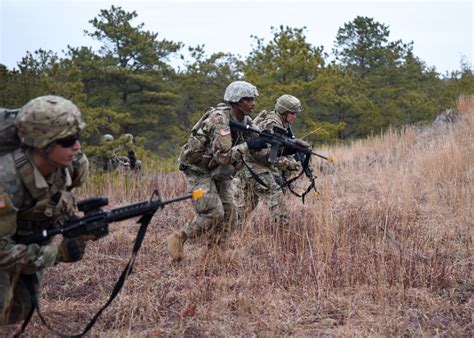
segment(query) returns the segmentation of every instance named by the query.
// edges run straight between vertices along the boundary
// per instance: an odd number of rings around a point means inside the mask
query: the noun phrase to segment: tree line
[[[162,157],[173,157],[186,138],[193,124],[207,108],[221,102],[225,88],[233,80],[243,79],[257,86],[260,93],[257,103],[257,110],[272,110],[276,97],[288,93],[301,99],[304,110],[297,120],[295,127],[299,136],[314,144],[342,142],[380,132],[390,127],[397,128],[407,124],[428,123],[443,110],[454,106],[455,99],[460,95],[474,95],[474,83],[471,65],[461,60],[461,70],[442,76],[413,53],[413,42],[406,43],[400,40],[391,41],[389,27],[370,18],[358,16],[338,29],[332,53],[332,62],[322,46],[316,46],[307,41],[305,29],[285,26],[273,27],[270,42],[255,36],[250,54],[245,57],[221,52],[207,55],[204,44],[187,48],[190,55],[182,67],[173,67],[171,60],[185,49],[184,43],[159,38],[158,33],[145,30],[143,23],[136,25],[131,24],[137,16],[136,11],[128,12],[119,7],[103,10],[89,22],[93,28],[84,32],[100,43],[100,49],[96,51],[89,47],[68,46],[61,56],[54,52],[40,49],[26,54],[12,71],[0,63],[0,106],[9,108],[20,107],[33,97],[48,94],[62,95],[76,103],[83,113],[88,126],[83,135],[83,143],[85,150],[98,144],[102,135],[131,133],[136,136],[140,146]]]

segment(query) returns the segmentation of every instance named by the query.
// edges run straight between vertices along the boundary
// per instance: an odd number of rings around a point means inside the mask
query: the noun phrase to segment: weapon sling
[[[287,186],[291,193],[292,193],[296,196],[302,198],[302,202],[304,205],[305,197],[313,188],[317,193],[317,191],[315,183],[315,178],[312,174],[310,175],[306,175],[310,181],[310,185],[306,188],[305,192],[301,194],[296,193],[291,187],[291,183],[298,179],[306,170],[311,170],[309,167],[311,158],[311,154],[307,154],[303,162],[302,160],[302,171],[295,177],[287,181],[286,182]],[[296,137],[291,125],[288,125],[288,136],[292,139],[296,139]]]
[[[291,183],[298,179],[305,171],[309,164],[311,154],[307,154],[302,166],[303,167],[301,172],[296,176],[288,180],[285,178],[285,183],[290,191],[292,193],[296,196],[302,198],[302,202],[304,205],[305,200],[305,196],[313,189],[317,192],[316,186],[315,183],[315,177],[308,177],[311,183],[309,185],[306,189],[302,194],[298,194],[297,192],[292,189]]]
[[[246,162],[244,159],[243,154],[242,156],[242,161],[251,174],[254,179],[260,184],[266,188],[268,189],[269,188],[258,176]],[[240,151],[239,152],[242,154]]]

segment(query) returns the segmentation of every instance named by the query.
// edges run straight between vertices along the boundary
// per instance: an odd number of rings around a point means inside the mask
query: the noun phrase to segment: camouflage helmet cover
[[[125,133],[127,134],[124,134],[124,136],[127,140],[132,141],[134,140],[134,138],[133,134],[129,133]]]
[[[294,96],[286,94],[281,96],[276,100],[275,108],[276,112],[280,114],[284,114],[287,112],[292,112],[301,113],[302,109],[302,106],[300,100]]]
[[[228,85],[225,91],[224,96],[224,101],[229,102],[236,103],[240,101],[241,99],[246,97],[255,98],[258,96],[258,91],[256,87],[250,83],[245,81],[234,81]]]
[[[35,98],[31,100],[21,108],[16,118],[16,126],[22,143],[35,148],[42,148],[56,140],[79,133],[85,126],[80,112],[77,106],[70,101],[59,96],[48,95]]]

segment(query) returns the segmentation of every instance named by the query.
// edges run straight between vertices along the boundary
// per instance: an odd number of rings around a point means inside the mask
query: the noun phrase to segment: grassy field
[[[208,249],[204,239],[191,242],[186,246],[185,261],[172,265],[166,250],[166,237],[194,215],[189,201],[171,205],[155,214],[134,269],[122,291],[91,331],[93,336],[110,337],[205,336],[470,336],[474,333],[473,315],[474,303],[473,258],[474,98],[460,98],[457,108],[460,114],[454,124],[433,128],[408,127],[401,131],[393,131],[348,145],[318,150],[334,157],[336,163],[333,172],[319,172],[317,181],[321,196],[308,195],[305,205],[298,198],[288,195],[291,212],[291,225],[284,229],[272,223],[267,210],[261,205],[241,228],[233,233],[225,247]],[[128,260],[138,226],[132,220],[111,225],[111,235],[89,245],[83,261],[69,265],[60,264],[45,273],[43,293],[40,300],[43,314],[57,330],[77,334],[108,297],[117,278]],[[94,178],[80,192],[80,196],[108,195],[112,207],[150,198],[154,188],[159,188],[165,199],[186,193],[185,178],[180,174],[149,173],[139,178],[116,174]],[[26,333],[31,336],[51,336],[35,314]],[[12,333],[18,326],[8,328]]]

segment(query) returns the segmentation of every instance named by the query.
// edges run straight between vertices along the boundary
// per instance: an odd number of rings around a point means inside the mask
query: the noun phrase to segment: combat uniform
[[[15,243],[15,236],[36,233],[50,226],[49,221],[59,219],[72,215],[75,204],[71,189],[84,183],[88,175],[88,162],[86,157],[82,154],[67,168],[58,169],[45,179],[32,162],[29,149],[24,152],[19,149],[0,158],[0,323],[4,324],[17,322],[25,317],[30,308],[31,302],[29,294],[23,282],[22,275],[36,273],[39,281],[42,269],[55,264],[56,254],[54,250],[50,250],[49,246],[35,244],[25,245]]]
[[[71,102],[61,97],[48,95],[31,100],[20,110],[15,120],[18,135],[25,148],[17,148],[0,156],[0,325],[14,323],[24,318],[31,308],[30,292],[38,293],[41,274],[43,269],[53,265],[58,261],[71,262],[81,258],[85,244],[80,239],[64,239],[58,246],[45,243],[19,244],[21,237],[36,234],[51,226],[51,222],[63,220],[73,214],[75,205],[72,189],[83,184],[88,176],[88,159],[82,154],[75,151],[75,159],[65,168],[55,165],[48,156],[49,151],[57,147],[69,148],[77,145],[79,132],[85,127],[79,109]],[[33,152],[38,149],[50,164],[47,177],[43,175],[33,160]],[[70,145],[62,145],[69,138]],[[52,143],[58,141],[59,145]]]
[[[223,103],[205,113],[201,119],[193,128],[190,136],[183,148],[179,158],[180,168],[186,176],[189,192],[201,187],[205,193],[203,198],[192,201],[196,213],[195,217],[185,226],[184,231],[187,237],[196,237],[205,232],[209,232],[211,236],[225,234],[235,223],[237,217],[235,204],[233,200],[232,182],[231,178],[234,174],[242,154],[248,152],[244,141],[249,137],[248,133],[237,133],[232,135],[229,125],[229,120],[237,120],[233,115],[230,107]],[[242,123],[251,123],[251,119],[246,115]]]
[[[285,172],[297,170],[299,166],[297,162],[287,157],[278,157],[275,163],[268,162],[269,148],[267,148],[255,153],[247,154],[243,160],[245,164],[237,174],[233,181],[236,202],[241,218],[244,219],[255,209],[259,201],[262,200],[269,210],[274,220],[284,225],[288,225],[288,210],[284,193],[284,188],[275,179],[275,177],[281,177],[288,174]],[[284,121],[281,115],[274,111],[269,112],[263,111],[255,118],[254,122],[260,130],[271,130],[276,126],[286,129],[290,126]]]

